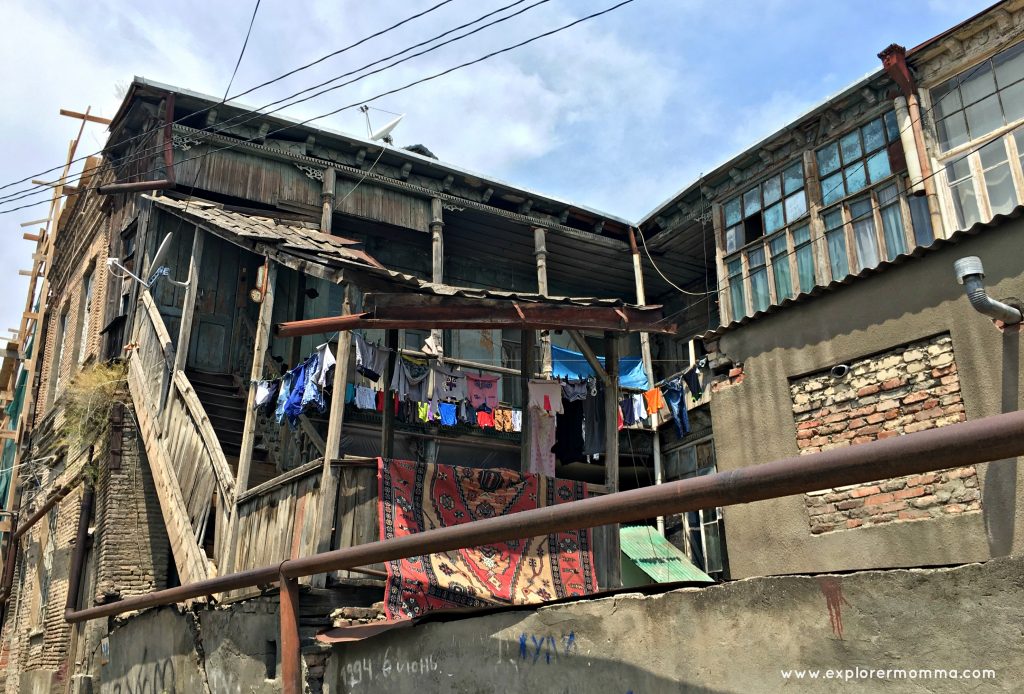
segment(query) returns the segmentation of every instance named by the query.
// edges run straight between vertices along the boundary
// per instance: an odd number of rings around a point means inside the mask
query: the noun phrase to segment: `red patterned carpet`
[[[389,619],[418,617],[429,610],[531,603],[592,593],[597,590],[589,529],[388,562],[385,608]],[[386,539],[585,498],[586,491],[583,483],[497,469],[486,470],[392,460],[379,460],[381,539]]]

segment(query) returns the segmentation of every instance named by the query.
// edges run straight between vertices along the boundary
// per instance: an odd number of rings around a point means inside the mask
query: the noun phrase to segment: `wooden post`
[[[525,472],[530,469],[531,443],[531,415],[529,407],[529,381],[535,372],[533,348],[535,340],[535,330],[521,330],[521,370],[520,379],[523,404],[520,451],[521,455],[521,471]]]
[[[265,266],[263,296],[257,321],[253,350],[254,350],[247,397],[241,444],[236,471],[235,490],[235,499],[247,490],[255,438],[257,417],[255,409],[256,381],[262,379],[266,356],[271,338],[273,308],[278,264],[268,259]],[[226,550],[227,556],[223,558],[222,573],[228,573],[234,570],[237,536],[237,502],[231,499]]]
[[[189,264],[188,282],[182,307],[179,331],[175,355],[174,372],[184,370],[187,361],[191,331],[195,313],[195,303],[198,295],[200,271],[204,244],[204,232],[196,225],[194,232],[192,247],[192,252]]]
[[[329,469],[330,461],[340,457],[340,447],[344,415],[345,397],[349,374],[349,367],[352,338],[350,331],[344,330],[339,332],[331,405],[329,416],[324,458],[325,472]],[[352,286],[347,282],[344,289],[344,297],[342,307],[342,315],[351,314]]]
[[[386,347],[390,350],[384,384],[384,410],[382,416],[381,441],[381,456],[385,458],[392,458],[394,449],[394,421],[395,417],[394,402],[397,395],[390,390],[390,385],[397,365],[398,351],[398,330],[391,329],[386,331]]]
[[[534,239],[537,276],[538,293],[543,296],[548,296],[547,260],[546,239],[546,229],[537,226],[534,230]],[[553,371],[551,341],[549,331],[541,331],[541,371],[545,378],[550,378]]]
[[[432,272],[431,279],[434,284],[444,284],[444,247],[443,230],[444,226],[442,201],[438,198],[431,198],[431,218],[430,227],[432,247]],[[443,331],[439,329],[431,329],[431,340],[435,346],[443,352],[444,348],[443,341]],[[428,375],[428,389],[430,393],[434,393],[437,376],[432,369]]]
[[[299,591],[297,578],[288,578],[281,574],[280,579],[279,609],[281,662],[281,691],[285,694],[301,694],[303,690],[299,625]]]
[[[619,393],[619,359],[618,338],[614,333],[605,332],[605,370],[609,377],[605,392],[605,484],[609,494],[619,491],[619,437],[617,425]],[[615,589],[621,586],[620,546],[618,524],[604,526],[606,532],[604,545],[606,573],[604,589]]]
[[[331,234],[336,192],[336,170],[332,167],[326,167],[323,172],[323,181],[321,197],[322,203],[322,215],[320,225],[320,233]]]

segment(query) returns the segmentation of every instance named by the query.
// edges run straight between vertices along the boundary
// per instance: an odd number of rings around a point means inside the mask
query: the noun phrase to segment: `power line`
[[[451,73],[482,62],[569,29],[581,23],[602,16],[633,2],[635,0],[624,0],[603,10],[585,16],[554,29],[501,49],[493,51],[485,55],[392,89],[380,93],[376,95],[338,108],[320,115],[270,131],[265,136],[271,135],[316,121],[356,107],[400,92],[447,75]],[[215,153],[235,148],[243,144],[252,143],[255,138],[246,138],[227,146],[206,151],[202,154],[187,158],[177,164],[182,164],[207,157]],[[18,210],[43,204],[38,202],[6,210],[0,210],[0,214],[7,214]]]
[[[389,32],[409,22],[428,14],[454,0],[442,0],[442,2],[413,15],[353,43],[306,64],[230,97],[230,99],[236,99],[279,81],[342,53]],[[57,166],[0,186],[0,191],[16,185],[61,169],[64,164]],[[191,113],[173,122],[178,123],[188,118],[205,113],[217,107],[226,103],[229,99],[225,99],[220,102]],[[105,148],[88,155],[84,155],[71,161],[72,164],[86,159],[91,156],[104,154]],[[140,138],[140,135],[129,138],[126,142]]]
[[[226,101],[231,87],[237,74],[240,64],[245,53],[257,13],[259,9],[261,0],[256,0],[245,38],[240,52],[222,99],[222,103]]]
[[[224,121],[200,129],[198,133],[212,133],[230,126],[238,127],[259,118],[274,114],[286,108],[318,97],[329,92],[354,83],[473,35],[485,29],[518,16],[551,0],[541,0],[516,12],[488,23],[471,31],[362,75],[356,78],[283,105],[265,113],[265,109],[363,71],[440,39],[522,3],[527,0],[517,0],[509,4],[484,14],[473,20],[443,32],[431,38],[380,59],[254,109],[245,111]],[[140,161],[159,151],[162,145],[154,145],[135,154],[125,161],[119,162],[121,166]],[[18,195],[19,191],[0,197],[0,205],[47,192],[47,190],[34,190],[30,187],[25,195]],[[75,180],[81,180],[88,172],[84,169]],[[125,140],[125,144],[146,134],[144,133]],[[195,114],[190,114],[173,122],[179,123]],[[101,165],[87,171],[98,170]],[[209,109],[201,109],[197,114]],[[152,169],[142,174],[156,171]],[[240,122],[236,122],[241,118],[246,118]]]

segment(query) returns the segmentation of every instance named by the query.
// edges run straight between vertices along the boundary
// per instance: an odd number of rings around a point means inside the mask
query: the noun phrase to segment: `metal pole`
[[[394,421],[395,417],[394,404],[398,395],[389,388],[396,368],[403,368],[397,363],[398,335],[398,330],[388,330],[386,334],[385,343],[389,350],[387,371],[384,375],[384,409],[382,415],[381,438],[381,455],[385,458],[392,458],[394,449]]]
[[[64,615],[67,621],[74,623],[227,591],[277,582],[282,575],[291,578],[348,569],[408,557],[550,534],[554,532],[646,519],[650,517],[776,498],[805,492],[1024,456],[1024,411],[1017,411],[864,444],[784,459],[735,470],[551,506],[341,549],[118,601]]]
[[[299,629],[299,595],[297,578],[288,578],[281,574],[279,578],[280,584],[280,606],[279,610],[281,658],[282,662],[282,693],[287,694],[302,694],[302,674]]]

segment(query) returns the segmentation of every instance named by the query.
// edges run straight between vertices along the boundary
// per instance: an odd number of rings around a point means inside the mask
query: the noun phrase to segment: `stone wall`
[[[951,336],[943,334],[849,363],[849,373],[840,379],[825,371],[790,381],[797,440],[802,455],[920,431],[966,420]],[[811,533],[818,534],[901,521],[926,520],[940,516],[979,512],[982,504],[975,468],[968,467],[814,492],[805,496]]]

